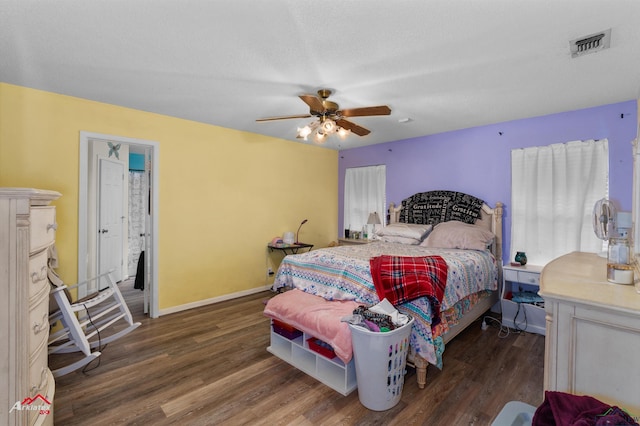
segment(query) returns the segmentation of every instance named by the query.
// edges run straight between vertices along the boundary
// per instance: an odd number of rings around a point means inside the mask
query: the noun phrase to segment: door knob
[[[98,231],[100,232],[98,233],[102,233],[103,234],[108,232],[108,229],[102,229]]]

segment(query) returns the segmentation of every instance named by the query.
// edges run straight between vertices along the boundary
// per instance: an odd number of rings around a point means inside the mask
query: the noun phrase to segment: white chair
[[[138,322],[134,323],[127,305],[116,283],[109,272],[72,286],[61,285],[52,287],[51,294],[58,309],[49,313],[49,326],[54,327],[59,320],[63,328],[50,334],[49,341],[49,354],[61,353],[82,352],[85,357],[64,367],[52,371],[54,377],[62,376],[86,365],[101,355],[100,350],[107,344],[129,333],[142,324]],[[69,290],[87,285],[92,282],[96,282],[95,288],[99,288],[99,284],[103,278],[109,283],[106,288],[76,301],[72,301]],[[118,322],[122,322],[125,328],[118,330],[119,326]]]

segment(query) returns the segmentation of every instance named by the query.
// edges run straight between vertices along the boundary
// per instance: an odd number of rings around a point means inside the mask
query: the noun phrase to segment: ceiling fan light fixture
[[[337,125],[337,124],[333,119],[327,118],[321,118],[321,120],[312,122],[302,128],[298,127],[296,138],[307,141],[309,136],[311,136],[315,142],[321,144],[327,141],[331,135],[336,134],[342,139],[346,138],[351,132],[350,130]]]
[[[388,106],[384,105],[346,109],[340,110],[338,104],[327,99],[333,92],[328,89],[321,89],[317,91],[317,95],[303,94],[298,96],[309,108],[309,113],[307,114],[273,117],[257,119],[258,122],[268,122],[276,120],[316,117],[316,120],[301,128],[297,129],[296,138],[307,140],[310,135],[317,143],[322,143],[336,133],[340,139],[344,139],[353,133],[358,136],[367,136],[371,131],[350,121],[349,118],[354,117],[360,117],[384,115],[390,115],[391,110]]]
[[[316,142],[321,144],[325,142],[327,135],[319,130],[318,130],[315,135],[315,138]]]
[[[327,134],[330,134],[336,131],[336,122],[329,118],[325,119],[322,123],[322,131]]]
[[[312,130],[310,126],[308,125],[297,129],[298,135],[297,133],[297,138],[301,138],[305,140],[307,140],[307,137],[311,134]]]
[[[338,132],[337,130],[338,136],[342,139],[346,139],[349,135],[351,133],[350,130],[340,127],[338,127]]]

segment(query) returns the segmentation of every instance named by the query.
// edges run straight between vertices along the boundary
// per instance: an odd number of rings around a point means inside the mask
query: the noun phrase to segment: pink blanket
[[[351,315],[360,304],[354,301],[328,301],[321,297],[310,294],[297,289],[292,289],[271,298],[267,303],[263,313],[268,317],[280,320],[298,329],[331,345],[337,355],[343,362],[348,363],[352,357],[352,351],[351,332],[347,323],[341,322],[341,318]]]

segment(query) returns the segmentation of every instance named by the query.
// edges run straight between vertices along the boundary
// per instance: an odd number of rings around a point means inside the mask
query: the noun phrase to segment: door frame
[[[146,253],[145,258],[149,265],[150,283],[149,317],[156,319],[159,315],[158,265],[159,193],[159,142],[153,141],[84,131],[80,131],[80,138],[79,149],[80,153],[79,166],[78,225],[78,282],[82,282],[88,279],[87,274],[88,239],[88,213],[89,191],[88,177],[89,163],[92,159],[89,158],[89,146],[90,140],[101,140],[142,146],[150,150],[151,166],[149,183],[152,187],[151,196],[151,210],[153,214],[151,218],[151,225],[147,232],[151,241],[151,252],[149,257]]]

